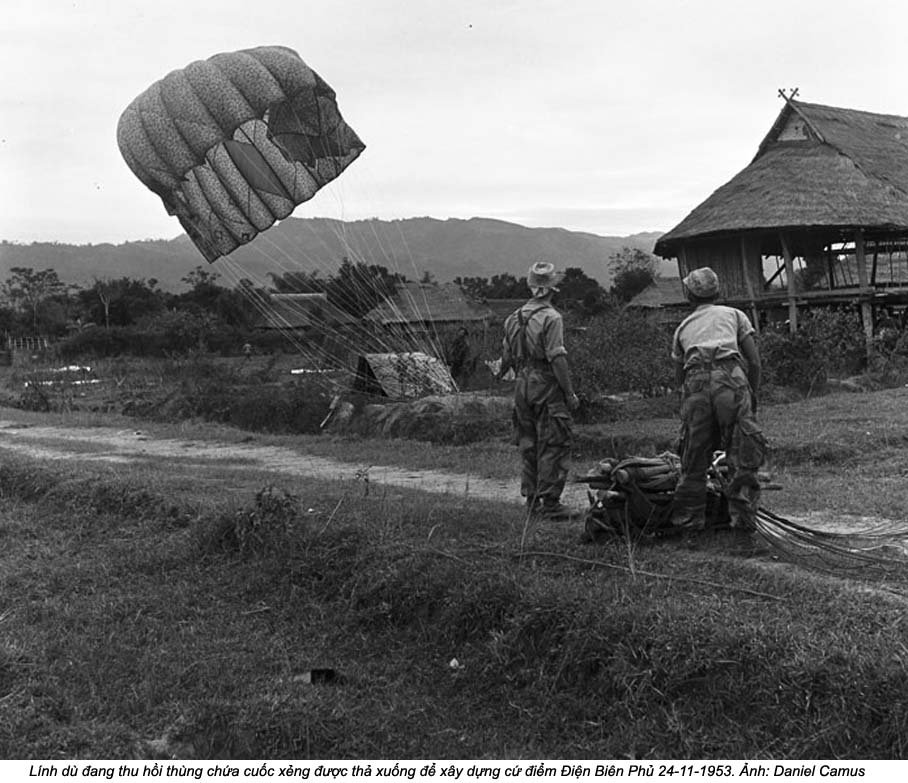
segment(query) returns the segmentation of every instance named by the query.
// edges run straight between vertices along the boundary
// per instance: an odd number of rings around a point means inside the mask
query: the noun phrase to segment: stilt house
[[[786,102],[750,164],[693,210],[684,220],[656,242],[655,254],[677,260],[680,277],[697,267],[710,265],[720,276],[722,301],[747,311],[757,323],[762,312],[784,310],[792,331],[797,329],[798,309],[821,304],[849,304],[859,307],[868,341],[872,336],[874,307],[908,304],[908,118],[794,101],[795,94],[782,96]]]

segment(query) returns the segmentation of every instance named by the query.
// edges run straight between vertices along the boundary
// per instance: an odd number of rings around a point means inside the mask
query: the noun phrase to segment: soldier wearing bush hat
[[[715,303],[720,293],[720,279],[709,266],[692,270],[682,281],[688,299],[696,308],[678,326],[673,336],[672,356],[676,369],[676,382],[682,393],[681,478],[675,492],[672,520],[674,525],[701,530],[705,525],[707,473],[715,451],[725,451],[729,470],[729,481],[726,491],[733,526],[752,527],[759,498],[758,470],[764,461],[766,441],[755,419],[761,371],[760,357],[754,340],[754,327],[741,310]]]
[[[572,412],[580,406],[573,388],[565,346],[562,316],[551,303],[561,277],[552,263],[538,262],[529,268],[526,280],[532,297],[505,320],[500,378],[512,367],[516,374],[513,414],[516,440],[522,460],[521,489],[529,511],[551,518],[570,517],[570,510],[560,502],[569,469],[572,438]]]

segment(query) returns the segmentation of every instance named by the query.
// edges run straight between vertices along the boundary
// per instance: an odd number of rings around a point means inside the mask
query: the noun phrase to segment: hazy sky
[[[776,90],[798,86],[805,101],[908,116],[908,4],[875,0],[765,0],[745,3],[732,0],[318,0],[146,0],[3,0],[0,52],[0,239],[19,241],[108,242],[177,236],[182,228],[130,171],[118,152],[115,133],[120,113],[137,94],[172,70],[223,51],[277,43],[291,47],[336,90],[342,114],[368,147],[341,178],[297,209],[293,215],[346,218],[493,217],[533,226],[556,226],[608,235],[670,229],[704,198],[748,164],[783,104]]]

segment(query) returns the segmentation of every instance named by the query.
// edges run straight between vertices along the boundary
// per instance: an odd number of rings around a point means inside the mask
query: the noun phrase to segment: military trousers
[[[760,497],[758,471],[765,461],[766,441],[753,413],[752,393],[745,371],[735,362],[688,370],[685,377],[681,407],[681,477],[674,496],[674,517],[704,518],[706,505],[707,475],[715,451],[725,451],[728,468],[728,480],[724,487],[733,524],[751,525]]]
[[[521,457],[521,493],[530,503],[538,499],[545,503],[559,502],[569,472],[572,441],[572,418],[563,393],[552,373],[535,368],[521,370],[517,377],[513,408],[514,438]]]

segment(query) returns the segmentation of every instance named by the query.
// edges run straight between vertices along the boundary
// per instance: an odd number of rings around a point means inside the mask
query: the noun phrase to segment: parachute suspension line
[[[376,342],[376,335],[372,334],[358,323],[337,329],[331,326],[328,322],[313,316],[311,310],[290,302],[282,302],[285,312],[295,313],[301,316],[300,321],[304,321],[310,330],[332,340],[336,346],[355,354],[363,353],[368,344]],[[286,335],[299,352],[310,358],[330,364],[338,364],[339,358],[326,349],[313,350],[313,347],[307,347],[296,338],[285,318],[278,313],[273,303],[259,296],[254,305],[275,327],[279,327],[282,319],[288,327]],[[234,276],[239,280],[241,275],[234,270]],[[263,289],[268,286],[262,280],[260,284]],[[241,287],[244,292],[248,294],[248,289]],[[243,269],[235,265],[233,269]]]
[[[310,309],[290,301],[281,301],[280,310],[268,296],[239,284],[242,278],[257,278],[258,288],[266,290],[274,285],[273,281],[264,280],[228,257],[223,261],[242,292],[258,313],[280,333],[300,356],[316,368],[344,365],[337,351],[345,351],[352,356],[375,351],[391,353],[399,351],[402,347],[427,353],[443,360],[444,356],[437,343],[426,344],[418,335],[411,333],[404,327],[389,334],[383,329],[370,329],[359,322],[336,328],[312,314]],[[299,247],[295,248],[296,258],[269,233],[263,232],[257,241],[249,246],[249,250],[261,254],[271,265],[288,274],[299,273],[304,267],[300,262],[317,273],[326,272],[326,276],[336,271],[338,263],[324,260],[337,256],[337,250],[333,250],[309,220],[302,222],[323,249],[324,253],[312,255]],[[365,243],[363,250],[353,246],[347,227],[343,222],[331,221],[327,225],[338,239],[338,245],[352,261],[375,260],[376,248],[383,251],[387,244],[376,230],[374,222],[369,225],[374,241]],[[372,284],[355,273],[345,280],[354,295],[364,298],[373,294]],[[421,308],[411,294],[411,288],[405,285],[400,289],[409,301],[411,314],[431,310],[425,291],[421,291],[425,304]],[[393,297],[385,297],[384,304],[404,325],[407,318],[401,306],[396,305]],[[310,338],[299,338],[299,322],[306,322]],[[392,260],[392,269],[399,267],[390,253],[384,251]],[[286,319],[298,315],[293,324]],[[407,247],[408,257],[413,258]]]
[[[426,344],[420,335],[420,324],[426,320],[412,296],[410,286],[405,282],[401,282],[393,294],[384,296],[383,307],[391,316],[392,324],[395,320],[399,325],[398,329],[391,331],[397,335],[397,342],[403,342],[404,346],[410,350],[422,352],[432,355],[434,353],[432,344]],[[369,227],[377,245],[382,248],[381,238],[376,234],[374,221],[369,221]],[[395,274],[403,276],[393,255],[385,251],[393,263],[393,269]],[[410,324],[415,324],[415,329],[410,328]]]
[[[368,266],[366,257],[350,243],[346,230],[346,226],[342,222],[330,221],[327,225],[334,234],[346,258],[356,264]],[[354,268],[354,272],[346,282],[359,297],[368,300],[374,296],[374,286],[371,280],[361,278]],[[383,295],[380,304],[395,313],[400,317],[403,317],[392,296]],[[400,346],[394,343],[399,342],[378,338],[391,353],[395,348],[399,350]],[[311,224],[307,222],[307,226],[319,240],[323,242],[322,238],[317,234]],[[420,348],[411,338],[409,342],[413,343],[412,348]],[[372,246],[368,244],[367,249],[371,256]],[[374,339],[378,336],[373,333],[369,335]]]
[[[431,355],[443,360],[444,356],[426,293],[419,281],[413,281],[412,286],[401,282],[396,293],[384,298],[383,306],[401,326],[396,331],[397,343],[403,342],[405,348]],[[389,272],[402,276],[401,266],[386,239],[377,232],[375,220],[365,221],[374,241],[365,243],[365,253],[353,247],[349,239],[346,224],[330,224],[340,242],[347,250],[347,254],[357,262],[366,265],[370,262],[377,264],[374,254],[376,247],[387,260],[383,266],[390,267]],[[421,305],[413,294],[413,285],[419,285],[422,301]],[[412,254],[403,240],[404,252],[415,270]],[[408,324],[415,324],[416,329],[410,329]]]
[[[349,282],[354,292],[361,296],[368,291],[368,287],[355,275]],[[267,253],[266,257],[287,273],[292,274],[301,271],[300,267],[289,268],[286,264],[281,264],[274,254]],[[315,271],[321,272],[325,268],[328,272],[335,271],[327,267],[327,265],[319,263],[318,259],[306,256],[310,267],[315,267]],[[377,335],[371,333],[360,327],[360,343],[363,337],[371,338],[365,342],[376,342]],[[290,257],[285,250],[272,242],[270,237],[266,235],[263,240],[270,244],[278,251],[289,259]],[[357,349],[361,353],[364,346],[353,343],[349,338],[347,341],[351,350]],[[312,234],[317,238],[324,243],[317,234]],[[390,343],[385,346],[390,349]],[[262,247],[256,248],[261,251]]]
[[[250,291],[248,287],[237,284],[237,287],[256,308],[268,316],[267,322],[274,326],[283,337],[288,341],[313,369],[322,371],[315,376],[316,383],[333,394],[340,392],[345,386],[340,378],[335,378],[325,372],[334,369],[342,371],[342,378],[350,374],[349,368],[337,367],[331,367],[338,363],[330,360],[330,356],[322,352],[312,350],[303,342],[298,339],[287,321],[263,306],[260,294],[255,290]],[[231,267],[228,272],[229,276],[235,276],[235,268]]]
[[[428,322],[431,326],[432,332],[429,337],[430,344],[434,335],[434,342],[433,346],[437,352],[438,359],[444,360],[444,354],[442,341],[438,333],[435,319],[431,318],[431,309],[424,287],[420,286],[420,290],[427,315],[430,316]],[[404,233],[400,227],[399,223],[396,224],[399,237],[414,270],[418,274],[415,264],[415,260],[407,242]]]

